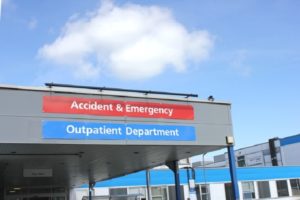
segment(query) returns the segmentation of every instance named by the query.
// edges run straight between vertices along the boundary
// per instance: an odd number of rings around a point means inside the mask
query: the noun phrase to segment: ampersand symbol
[[[123,112],[123,108],[122,104],[117,104],[116,109],[118,112]]]

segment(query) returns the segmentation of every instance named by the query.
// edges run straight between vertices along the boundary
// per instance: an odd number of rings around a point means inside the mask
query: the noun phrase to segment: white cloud
[[[162,73],[167,68],[171,68],[178,72],[181,72],[187,69],[187,62],[198,62],[208,57],[209,52],[213,45],[213,41],[212,37],[208,32],[199,30],[199,31],[188,32],[184,26],[175,20],[170,11],[167,9],[156,6],[145,6],[130,4],[123,6],[117,6],[109,1],[103,1],[101,6],[95,13],[87,13],[83,16],[73,16],[65,25],[62,31],[53,43],[44,45],[39,51],[39,56],[44,59],[55,62],[61,66],[68,67],[75,76],[83,78],[98,78],[101,72],[105,71],[123,79],[143,79],[152,77]]]

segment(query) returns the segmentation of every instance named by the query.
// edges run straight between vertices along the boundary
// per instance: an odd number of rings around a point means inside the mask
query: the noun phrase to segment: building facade
[[[255,145],[235,150],[236,162],[238,167],[251,167],[272,166],[283,166],[296,165],[300,165],[300,156],[298,156],[296,152],[300,149],[300,134],[295,135],[283,138],[271,138],[268,142]],[[206,167],[228,167],[228,157],[227,153],[218,155],[214,156],[214,162],[206,165]]]
[[[254,167],[250,168],[244,167],[237,170],[239,190],[241,199],[288,199],[293,200],[300,199],[300,166],[291,166],[289,167]],[[146,189],[146,175],[145,171],[97,183],[94,189],[94,199],[108,199],[108,197],[116,197],[112,199],[128,199],[124,196],[135,196],[131,199],[147,200]],[[198,200],[233,200],[231,189],[230,176],[228,168],[221,168],[215,169],[209,168],[207,169],[196,169],[196,192]],[[172,172],[169,170],[151,170],[151,184],[152,200],[171,200],[175,199],[174,182]],[[190,196],[188,187],[186,170],[181,170],[180,175],[182,199],[188,200]],[[88,189],[86,185],[82,187],[71,190],[71,199],[77,200],[81,200],[88,196]]]

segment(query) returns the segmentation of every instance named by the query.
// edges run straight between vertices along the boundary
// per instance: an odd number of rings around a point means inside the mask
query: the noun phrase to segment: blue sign
[[[177,141],[195,141],[196,139],[195,128],[191,126],[159,125],[141,124],[122,124],[102,123],[80,122],[58,121],[43,121],[43,126],[42,130],[44,139],[71,139],[80,140],[84,139],[93,140],[144,140]]]

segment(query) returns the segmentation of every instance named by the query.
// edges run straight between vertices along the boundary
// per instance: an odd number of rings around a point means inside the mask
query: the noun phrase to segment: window
[[[257,183],[259,195],[259,198],[269,198],[271,197],[270,192],[270,190],[269,181],[258,181]]]
[[[246,165],[245,160],[245,156],[239,156],[238,155],[237,160],[238,167],[245,167]]]
[[[210,200],[210,188],[208,184],[204,184],[202,185],[196,185],[196,187],[195,187],[197,199],[202,200]]]
[[[176,199],[176,190],[174,185],[170,185],[172,186],[168,186],[168,199],[171,200]],[[180,187],[181,195],[181,199],[184,199],[184,188],[182,184]]]
[[[65,197],[52,197],[52,199],[50,200],[65,200]]]
[[[287,181],[285,180],[278,180],[277,182],[276,180],[277,189],[278,197],[289,196]]]
[[[127,192],[127,188],[110,188],[109,191],[110,196],[115,196],[124,195],[124,197],[121,197],[117,199],[119,200],[127,200],[127,196],[126,198]]]
[[[167,194],[167,188],[165,187],[151,187],[152,200],[166,200],[168,199]]]
[[[201,198],[199,199],[204,200],[210,200],[210,190],[209,185],[199,185],[200,188]]]
[[[142,198],[146,199],[146,188],[144,187],[132,187],[128,188],[128,194],[137,195],[139,195],[140,198]]]
[[[224,186],[225,186],[225,190],[226,200],[234,200],[233,196],[232,187],[231,183],[225,183]]]
[[[51,190],[53,190],[53,193],[64,193],[65,192],[65,188],[63,187],[55,187]]]
[[[295,196],[300,195],[300,183],[299,179],[290,179],[290,182],[292,191],[292,195]]]
[[[255,199],[255,195],[254,184],[253,182],[242,182],[243,198],[246,199]]]

